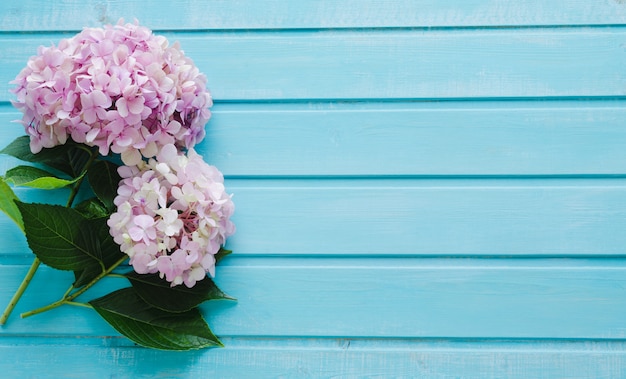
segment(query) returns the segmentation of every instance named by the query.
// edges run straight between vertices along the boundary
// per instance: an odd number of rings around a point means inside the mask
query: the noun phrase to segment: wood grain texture
[[[227,243],[234,252],[217,267],[216,283],[239,301],[205,303],[201,310],[227,348],[177,354],[143,349],[122,338],[90,309],[66,306],[25,320],[14,316],[0,331],[0,370],[6,377],[77,377],[130,378],[245,377],[610,378],[626,377],[626,232],[626,137],[624,100],[626,93],[626,4],[622,1],[403,0],[231,1],[136,2],[128,0],[40,1],[0,1],[0,139],[0,148],[24,133],[20,125],[9,123],[20,116],[10,105],[10,83],[39,45],[51,45],[85,27],[134,18],[180,45],[206,75],[216,104],[199,153],[225,173],[227,190],[234,193],[236,233]],[[33,258],[22,234],[6,217],[0,217],[0,306],[7,302]],[[17,314],[55,301],[68,287],[73,274],[42,267],[17,309]],[[68,192],[18,190],[23,200],[63,203]],[[86,301],[127,284],[123,278],[107,278],[78,300]],[[0,156],[0,175],[18,161]]]
[[[620,27],[589,28],[457,30],[382,30],[230,32],[181,32],[164,34],[173,41],[178,40],[182,48],[209,78],[209,87],[216,101],[278,100],[283,101],[300,101],[314,99],[423,99],[562,97],[619,97],[626,93],[622,83],[626,82],[626,55],[623,44],[626,39],[626,30]],[[68,34],[5,34],[0,36],[2,75],[0,79],[0,102],[9,99],[7,82],[16,76],[40,44],[49,45]]]
[[[498,101],[458,102],[345,103],[337,102],[310,104],[218,104],[212,108],[213,116],[206,129],[208,135],[196,148],[208,162],[218,167],[227,177],[298,176],[426,176],[599,175],[620,175],[626,172],[626,129],[622,126],[626,115],[623,100],[586,102],[583,107],[579,101]],[[10,141],[24,133],[21,125],[9,123],[22,116],[9,105],[0,105],[0,123],[8,125],[0,130],[1,141]],[[4,172],[14,161],[0,156],[0,172]]]
[[[395,183],[394,187],[376,182],[349,181],[325,186],[312,179],[299,187],[275,186],[271,183],[250,183],[251,187],[228,186],[235,195],[237,209],[235,217],[239,233],[231,239],[231,248],[242,254],[314,254],[482,255],[621,255],[625,254],[626,238],[621,231],[621,222],[626,216],[623,200],[625,193],[623,185],[611,182],[586,186],[576,182],[551,182],[512,181],[502,187],[493,187],[493,181],[457,181],[426,183],[419,180]]]
[[[239,231],[229,239],[229,248],[242,255],[429,256],[620,256],[626,254],[626,234],[622,232],[622,220],[626,218],[626,208],[623,200],[626,195],[626,180],[622,178],[604,179],[467,179],[336,179],[232,179],[226,181],[228,193],[233,193],[236,209],[233,219]],[[23,236],[15,232],[5,239],[10,249],[4,255],[22,255],[26,246]],[[41,201],[42,197],[35,191],[18,190],[18,196],[28,201]],[[19,231],[8,218],[1,218],[0,229]],[[46,200],[63,204],[64,192],[54,192]]]
[[[116,23],[121,16],[131,21],[135,18],[155,29],[277,29],[407,27],[452,27],[566,25],[595,25],[620,24],[626,22],[626,6],[620,1],[591,2],[584,0],[556,0],[548,2],[537,0],[516,1],[510,0],[457,0],[444,2],[428,0],[322,0],[291,2],[287,3],[280,0],[217,0],[203,1],[199,0],[180,2],[146,1],[140,3],[129,0],[113,1],[109,0],[65,1],[56,3],[40,0],[30,1],[5,1],[0,4],[0,31],[11,31],[79,30],[86,26],[99,26],[104,23]]]
[[[523,379],[529,378],[610,379],[623,377],[626,352],[622,342],[570,341],[545,341],[539,342],[517,341],[465,341],[451,342],[444,340],[389,341],[348,339],[225,339],[227,348],[207,351],[189,352],[183,354],[154,351],[128,346],[115,337],[101,342],[85,339],[58,339],[44,340],[38,345],[28,345],[22,340],[3,340],[0,350],[3,358],[0,367],[7,376],[23,376],[27,367],[30,377],[99,378],[164,378],[214,377],[239,379],[248,377],[265,378],[287,377],[292,378],[350,378],[354,377],[393,378],[411,377],[496,379],[500,378]],[[76,362],[71,373],[67,371],[65,363],[68,359]],[[47,361],[44,368],[40,361]]]
[[[232,258],[217,269],[216,283],[238,302],[219,301],[203,304],[204,315],[216,334],[225,337],[268,337],[407,338],[509,339],[514,338],[563,339],[623,339],[626,335],[623,317],[626,305],[626,266],[621,259],[592,260],[536,259],[435,259],[369,258],[349,259],[314,257],[302,258]],[[39,336],[115,336],[116,332],[89,309],[67,306],[31,318],[10,320],[0,335]],[[16,312],[22,312],[54,302],[72,282],[72,274],[42,268]],[[125,279],[111,278],[81,297],[86,301],[105,294],[110,289],[128,285]],[[26,270],[25,266],[2,266],[6,283],[17,283]],[[0,291],[0,301],[6,302],[13,290],[4,286]]]
[[[207,128],[207,138],[197,148],[209,162],[219,167],[228,176],[352,176],[385,175],[389,176],[446,175],[616,175],[626,173],[626,151],[623,144],[626,134],[622,124],[626,116],[622,101],[598,101],[582,104],[576,101],[532,102],[521,101],[505,102],[463,102],[433,103],[328,103],[296,105],[260,106],[219,104],[214,107],[213,118]]]

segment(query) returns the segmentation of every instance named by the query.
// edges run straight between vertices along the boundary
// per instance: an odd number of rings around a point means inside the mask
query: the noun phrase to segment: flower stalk
[[[20,316],[21,318],[25,318],[51,310],[65,304],[76,305],[80,303],[73,302],[76,298],[85,292],[94,285],[101,279],[108,275],[129,257],[125,256],[121,258],[110,267],[106,270],[105,270],[83,287],[76,291],[72,293],[67,293],[59,300],[46,306],[22,313]]]
[[[23,280],[11,299],[9,303],[0,317],[0,325],[4,325],[23,294],[30,283],[36,272],[41,262],[38,258],[35,258]]]
[[[98,152],[93,150],[89,152],[91,154],[89,159],[85,165],[80,175],[78,180],[76,181],[72,187],[66,206],[68,208],[72,207],[74,201],[84,180],[88,170],[94,162],[98,156]]]
[[[41,262],[38,257],[35,257],[29,269],[18,288],[0,317],[0,326],[5,324],[17,304],[32,280],[39,267]],[[77,195],[88,170],[98,156],[97,151],[90,151],[91,155],[88,161],[85,165],[79,178],[73,185],[70,192],[66,206],[68,208],[72,207],[74,201]]]

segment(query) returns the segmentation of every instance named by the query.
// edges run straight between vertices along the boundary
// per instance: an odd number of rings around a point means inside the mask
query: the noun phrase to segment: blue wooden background
[[[216,282],[239,301],[207,303],[201,309],[226,348],[182,353],[156,351],[135,347],[88,309],[67,307],[24,320],[14,316],[0,331],[0,371],[4,377],[129,378],[195,377],[235,377],[626,378],[626,19],[625,1],[553,0],[519,0],[179,1],[5,1],[0,3],[0,145],[5,145],[24,131],[10,121],[21,116],[10,106],[9,84],[40,44],[49,45],[86,27],[136,18],[144,25],[178,42],[208,77],[215,104],[200,153],[225,173],[228,190],[235,193],[237,234],[228,241],[235,253],[218,267]],[[0,222],[0,304],[5,305],[33,259],[20,232],[3,216]],[[73,277],[41,267],[16,312],[22,312],[57,300]],[[87,301],[121,284],[112,278],[84,297]],[[21,189],[18,195],[32,201],[50,199]],[[17,162],[1,157],[0,173]]]

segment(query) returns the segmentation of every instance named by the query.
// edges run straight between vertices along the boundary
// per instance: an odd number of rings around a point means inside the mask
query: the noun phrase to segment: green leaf
[[[79,288],[85,286],[97,277],[103,272],[102,267],[99,263],[94,261],[94,262],[89,264],[82,269],[74,271],[75,280],[73,284],[72,284],[74,288]]]
[[[74,287],[78,288],[90,282],[126,255],[120,249],[119,245],[115,242],[109,232],[109,228],[106,222],[109,216],[100,218],[87,220],[83,230],[88,234],[84,236],[85,246],[92,256],[96,258],[93,262],[74,272],[75,278]]]
[[[224,247],[220,247],[220,250],[214,255],[215,261],[216,259],[216,264],[222,260],[223,258],[232,253],[232,250],[228,250],[223,248]]]
[[[33,154],[30,149],[30,136],[21,136],[16,139],[1,151],[0,153],[10,155],[18,159],[29,162],[43,164],[60,171],[73,177],[79,176],[86,163],[89,159],[91,153],[82,146],[71,141],[67,141],[66,144],[50,148],[45,148],[36,154]]]
[[[90,219],[105,217],[109,217],[110,213],[105,207],[99,199],[95,198],[90,198],[83,201],[76,205],[74,209],[81,213],[85,218]]]
[[[0,153],[10,155],[17,158],[25,161],[34,162],[37,156],[31,152],[30,147],[30,136],[20,136],[13,141],[7,146],[4,149],[0,150]]]
[[[118,166],[108,161],[98,161],[91,165],[91,166],[88,170],[88,180],[95,194],[105,206],[108,210],[113,211],[115,208],[113,201],[117,194],[117,192],[121,178],[117,171]]]
[[[20,200],[18,198],[10,187],[1,176],[0,178],[0,209],[19,226],[22,231],[24,231],[24,224],[22,220],[21,214],[15,202]]]
[[[71,180],[61,179],[46,171],[32,166],[17,166],[7,171],[5,180],[12,183],[17,186],[22,186],[40,189],[56,189],[65,187],[75,183],[77,179]]]
[[[73,209],[55,205],[22,203],[24,202],[16,202],[23,219],[27,241],[34,254],[44,263],[54,268],[62,270],[81,270],[93,263],[97,257],[85,247],[90,244],[86,218]]]
[[[170,313],[153,307],[141,299],[133,288],[123,288],[93,301],[89,302],[103,318],[120,333],[141,346],[163,350],[186,350],[224,346],[212,332],[197,308],[181,313]]]
[[[103,272],[102,267],[98,262],[93,262],[88,265],[82,269],[74,271],[75,280],[73,284],[72,284],[74,288],[79,288],[84,286],[89,283],[97,277]]]
[[[199,281],[191,288],[181,285],[171,287],[169,282],[159,277],[159,274],[139,274],[133,271],[126,275],[139,296],[145,301],[155,307],[170,312],[183,312],[196,307],[204,301],[221,299],[236,300],[220,290],[211,279],[207,277]]]

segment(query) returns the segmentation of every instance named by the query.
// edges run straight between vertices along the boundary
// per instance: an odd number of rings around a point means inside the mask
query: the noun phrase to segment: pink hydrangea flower
[[[111,235],[129,257],[134,269],[139,273],[158,273],[174,286],[184,283],[187,287],[191,287],[208,274],[215,276],[215,255],[226,240],[236,230],[230,218],[234,211],[234,204],[225,190],[222,174],[213,166],[208,165],[192,148],[184,156],[172,143],[164,146],[155,158],[140,162],[137,166],[121,166],[119,172],[122,177],[115,202],[117,209],[108,220]]]
[[[165,37],[155,35],[148,29],[135,24],[120,24],[101,28],[87,28],[72,38],[60,40],[58,46],[40,47],[37,55],[30,58],[26,66],[12,83],[16,85],[13,90],[17,98],[12,104],[24,114],[21,121],[31,139],[31,149],[33,153],[65,143],[69,137],[76,142],[98,147],[101,155],[108,155],[110,151],[121,154],[124,164],[135,165],[143,158],[154,157],[159,148],[171,143],[180,148],[191,148],[205,136],[204,126],[210,117],[211,97],[206,87],[206,78],[176,44],[170,46]]]

